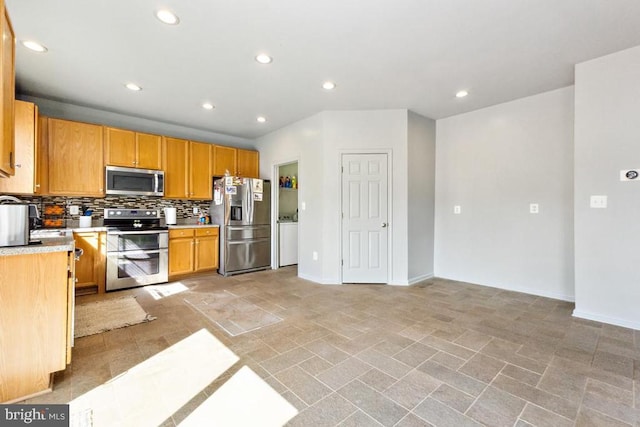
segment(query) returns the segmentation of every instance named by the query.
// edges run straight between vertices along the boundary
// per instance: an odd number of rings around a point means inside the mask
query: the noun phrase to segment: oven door
[[[168,281],[168,249],[157,249],[159,250],[115,252],[107,252],[107,259],[106,290],[109,291],[166,282]]]
[[[141,251],[150,250],[164,249],[168,248],[168,231],[147,230],[145,231],[111,231],[107,233],[107,252]]]
[[[109,291],[166,282],[168,281],[168,230],[121,231],[115,230],[107,232],[107,257],[106,280],[106,290]]]

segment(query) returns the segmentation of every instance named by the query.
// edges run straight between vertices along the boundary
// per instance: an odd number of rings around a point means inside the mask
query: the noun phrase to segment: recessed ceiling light
[[[203,103],[202,106],[203,109],[210,110],[214,109],[214,105],[213,105],[210,103]]]
[[[258,116],[257,118],[257,122],[262,123],[264,123],[268,120],[263,116]]]
[[[463,98],[467,96],[468,94],[469,93],[465,90],[461,90],[456,93],[456,97],[459,98]]]
[[[256,61],[262,64],[267,64],[271,63],[273,59],[269,55],[262,53],[264,54],[258,54],[255,58]]]
[[[166,9],[161,9],[157,11],[156,12],[156,17],[162,22],[169,25],[176,25],[179,23],[179,19],[177,15],[176,15],[172,12]]]
[[[331,90],[335,89],[336,85],[334,82],[330,81],[327,81],[323,83],[322,87],[326,90]]]
[[[134,91],[138,91],[142,90],[142,88],[136,84],[134,83],[128,83],[124,86],[128,89]]]
[[[34,41],[29,40],[26,40],[22,41],[23,46],[33,51],[41,53],[47,52],[47,48],[39,43]]]

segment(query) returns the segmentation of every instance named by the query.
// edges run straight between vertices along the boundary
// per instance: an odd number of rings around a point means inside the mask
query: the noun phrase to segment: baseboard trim
[[[411,285],[418,283],[422,281],[434,278],[434,275],[432,271],[431,273],[420,275],[422,276],[417,276],[413,278],[409,279],[408,284]]]
[[[336,281],[326,281],[321,278],[309,275],[298,273],[298,277],[302,279],[310,281],[318,284],[327,285],[342,285],[339,283],[334,282]]]
[[[575,317],[599,322],[632,329],[640,330],[640,322],[629,321],[624,319],[582,311],[575,308],[572,314]]]
[[[441,276],[436,276],[439,278],[467,283],[493,288],[522,293],[564,301],[569,302],[575,302],[575,296],[559,294],[552,292],[541,291],[537,289],[529,288],[523,288],[509,287],[503,286],[496,284],[486,284],[471,282],[462,278],[451,277]]]

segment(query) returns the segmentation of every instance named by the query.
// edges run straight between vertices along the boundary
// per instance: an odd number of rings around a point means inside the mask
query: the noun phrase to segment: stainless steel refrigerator
[[[219,235],[220,241],[220,260],[218,272],[225,276],[258,270],[269,269],[271,264],[271,224],[270,181],[252,178],[228,177],[213,180],[213,191],[214,197],[210,207],[210,212],[212,223],[220,225]]]

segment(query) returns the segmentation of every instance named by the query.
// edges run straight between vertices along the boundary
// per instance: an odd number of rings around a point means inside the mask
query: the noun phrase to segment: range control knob
[[[117,211],[116,214],[116,215],[120,215],[123,213],[121,211]]]

